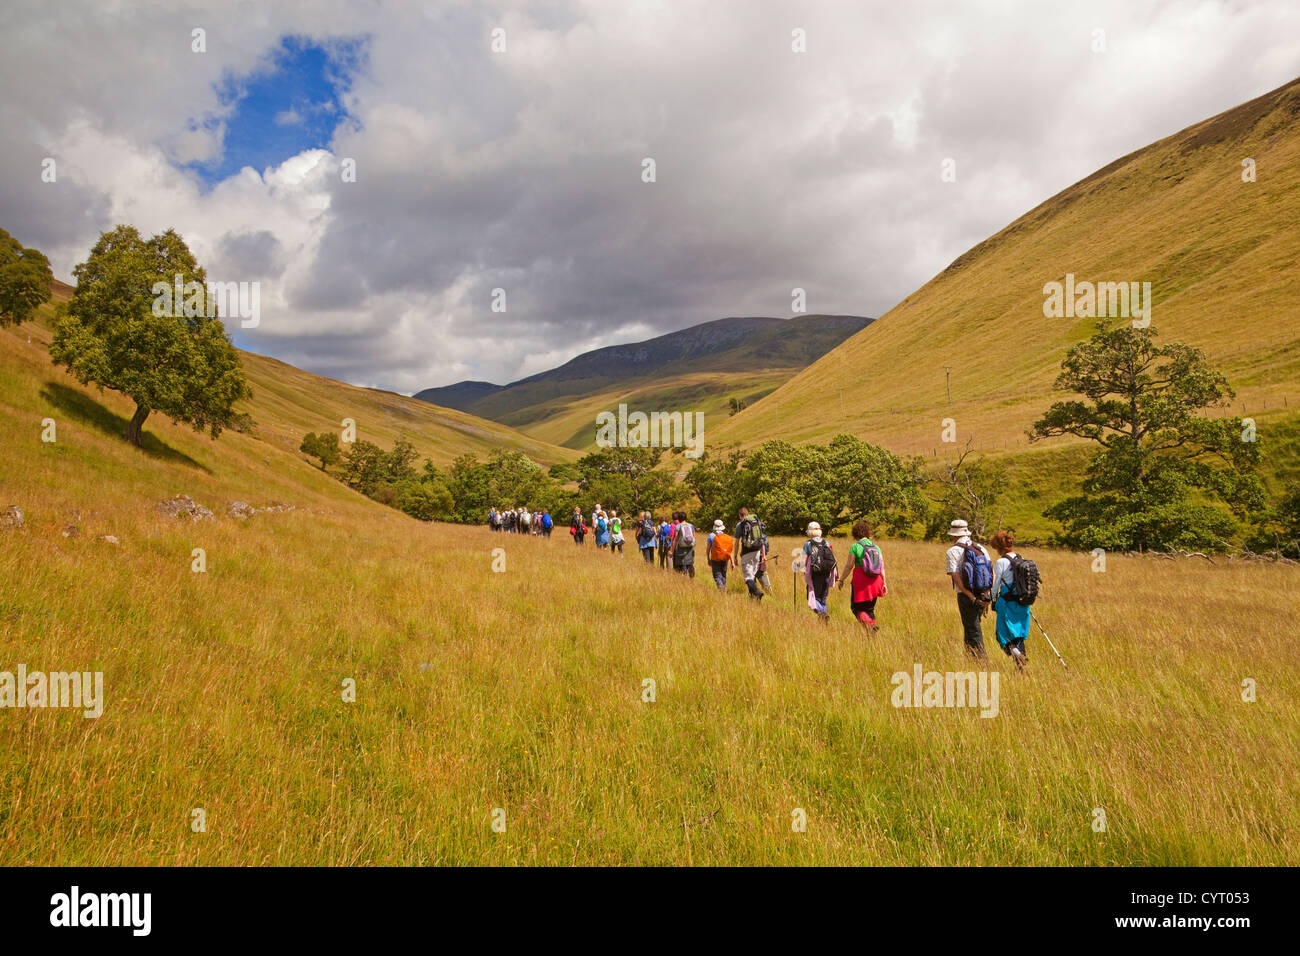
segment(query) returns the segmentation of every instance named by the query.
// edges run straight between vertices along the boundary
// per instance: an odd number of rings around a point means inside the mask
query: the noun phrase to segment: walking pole
[[[1047,642],[1062,664],[1062,665],[1068,672],[1068,666],[1063,658],[1038,620],[1037,616],[1031,615],[1034,622],[1042,633]]]

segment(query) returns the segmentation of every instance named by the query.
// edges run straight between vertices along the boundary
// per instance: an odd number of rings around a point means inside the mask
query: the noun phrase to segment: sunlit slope
[[[306,431],[340,431],[345,418],[356,422],[356,437],[390,448],[399,437],[409,440],[421,455],[444,467],[460,454],[471,452],[484,459],[496,448],[518,449],[543,465],[575,458],[574,452],[525,435],[507,426],[391,392],[358,387],[312,374],[268,357],[245,352],[240,353],[254,398],[240,408],[250,414],[255,424],[251,436],[277,450],[299,457],[298,448]],[[10,331],[14,347],[5,349],[5,361],[19,361],[38,393],[47,381],[81,392],[115,415],[130,417],[134,404],[114,392],[77,384],[73,378],[51,364],[48,355],[52,310],[48,305],[41,309],[38,321]],[[176,430],[165,417],[154,413],[147,421],[144,429],[160,437]],[[71,292],[69,286],[56,282],[54,303],[67,300]],[[182,426],[178,433],[193,435],[190,429]],[[201,437],[200,449],[212,443]]]
[[[777,388],[797,371],[789,368],[745,372],[743,377],[734,374],[722,375],[711,372],[680,373],[662,381],[642,384],[632,387],[614,387],[598,394],[553,400],[538,408],[536,423],[519,423],[516,427],[539,439],[577,449],[595,448],[596,416],[605,410],[617,415],[620,403],[626,404],[629,410],[702,413],[706,432],[730,416],[729,401],[733,398],[748,404]]]
[[[958,446],[971,437],[979,450],[1025,449],[1024,431],[1055,397],[1051,386],[1067,348],[1090,335],[1094,319],[1044,318],[1044,284],[1072,273],[1079,281],[1151,281],[1154,305],[1151,321],[1165,341],[1180,340],[1203,348],[1239,392],[1233,410],[1256,418],[1266,442],[1269,422],[1295,415],[1300,399],[1300,80],[1118,160],[1040,205],[966,254],[872,325],[855,335],[751,408],[719,424],[709,435],[709,446],[754,444],[770,438],[821,440],[848,431],[903,453],[944,454],[943,418],[955,419]],[[1257,182],[1242,182],[1243,159],[1255,160]],[[945,367],[951,367],[951,403],[945,389]]]

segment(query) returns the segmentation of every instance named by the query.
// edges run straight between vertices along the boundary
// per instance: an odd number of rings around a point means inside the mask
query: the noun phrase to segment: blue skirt
[[[1005,648],[1010,642],[1018,640],[1024,641],[1028,638],[1031,621],[1031,608],[1009,600],[999,596],[994,603],[996,614],[996,637],[1000,647]]]

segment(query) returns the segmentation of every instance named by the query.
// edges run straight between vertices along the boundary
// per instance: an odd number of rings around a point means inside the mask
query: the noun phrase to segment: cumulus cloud
[[[407,392],[468,377],[505,382],[557,364],[586,349],[651,335],[728,315],[789,315],[791,288],[804,288],[812,311],[880,315],[970,247],[1050,195],[1125,153],[1282,84],[1300,72],[1300,16],[1291,0],[1245,4],[1199,0],[1062,5],[996,0],[961,5],[749,0],[709,3],[601,2],[355,5],[339,1],[286,9],[183,6],[9,3],[0,14],[0,84],[9,92],[0,108],[0,225],[48,254],[64,279],[104,228],[125,220],[148,232],[177,227],[215,278],[262,281],[262,326],[237,334],[240,344],[333,377]],[[211,185],[187,164],[221,157],[238,134],[238,107],[220,93],[234,79],[265,70],[287,36],[364,43],[365,57],[349,63],[340,124],[330,142]],[[280,118],[291,123],[332,103],[284,103]],[[39,181],[42,156],[59,160],[58,184]],[[190,49],[195,27],[206,30],[206,53]],[[490,311],[494,289],[505,290],[507,312]],[[656,182],[641,181],[645,158],[655,160]],[[940,179],[943,160],[955,163],[956,183]],[[794,30],[803,30],[807,52],[793,52]],[[497,28],[504,30],[504,52],[491,48]]]

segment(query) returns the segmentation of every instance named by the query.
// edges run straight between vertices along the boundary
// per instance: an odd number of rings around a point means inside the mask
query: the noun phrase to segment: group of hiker
[[[705,541],[705,549],[715,582],[720,590],[725,590],[728,567],[740,568],[751,597],[760,600],[765,593],[771,593],[771,583],[767,573],[766,560],[770,547],[764,526],[742,507],[734,535],[725,535],[725,524],[718,519]],[[645,563],[672,569],[693,579],[695,574],[696,529],[682,510],[667,516],[654,517],[650,511],[641,511],[627,526]],[[588,520],[579,507],[575,507],[569,523],[569,531],[576,545],[584,545],[588,535],[593,535],[596,548],[622,553],[625,538],[623,521],[616,510],[607,511],[598,503]]]
[[[530,534],[543,537],[549,537],[554,523],[553,518],[546,509],[539,512],[532,512],[525,506],[501,510],[494,507],[488,513],[488,525],[491,530],[497,532]]]
[[[990,608],[995,612],[995,636],[999,646],[1021,670],[1028,664],[1026,643],[1041,579],[1036,564],[1017,553],[1013,533],[1001,529],[989,540],[998,557],[994,562],[985,546],[974,541],[966,520],[954,519],[947,530],[954,543],[945,553],[945,570],[955,592],[965,648],[975,659],[986,659],[982,620]],[[826,540],[819,522],[810,522],[795,567],[802,569],[808,607],[827,623],[831,588],[842,590],[846,581],[850,584],[849,605],[851,614],[867,631],[877,632],[876,602],[889,593],[882,550],[871,539],[871,523],[861,519],[851,527],[852,542],[842,564],[837,563],[833,545]],[[655,518],[649,510],[626,520],[597,503],[589,518],[576,506],[569,520],[569,534],[579,547],[592,535],[597,548],[623,554],[626,533],[633,537],[644,562],[694,578],[697,531],[683,510]],[[730,534],[723,519],[715,520],[702,545],[715,586],[725,592],[729,570],[739,570],[751,600],[758,601],[773,593],[767,565],[770,543],[763,522],[743,506]],[[525,507],[489,511],[489,526],[495,531],[549,536],[554,523],[548,510],[533,514]]]

